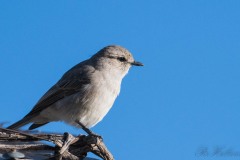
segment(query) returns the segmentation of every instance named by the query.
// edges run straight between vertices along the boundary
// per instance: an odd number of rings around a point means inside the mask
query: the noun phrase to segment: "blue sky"
[[[0,105],[1,109],[0,122],[7,122],[6,126],[22,118],[33,106],[44,93],[60,78],[62,74],[74,65],[88,58],[104,46],[111,44],[119,44],[129,49],[137,60],[145,63],[144,67],[133,67],[127,76],[123,81],[121,93],[108,115],[93,130],[103,136],[106,144],[117,159],[127,160],[138,159],[149,159],[220,160],[240,158],[231,154],[225,154],[225,156],[213,155],[217,148],[222,147],[221,153],[229,151],[240,153],[240,129],[239,125],[240,117],[240,1],[236,0],[170,0],[166,1],[158,0],[117,0],[65,1],[61,0],[57,1],[48,0],[36,1],[19,0],[13,1],[2,0],[0,4],[0,54],[1,80]],[[41,131],[62,133],[67,131],[74,134],[85,133],[62,123],[52,123],[38,129]],[[198,155],[200,149],[206,147],[208,154],[204,156]]]

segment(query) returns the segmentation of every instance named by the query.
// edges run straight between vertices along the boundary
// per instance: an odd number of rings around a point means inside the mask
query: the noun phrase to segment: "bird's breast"
[[[80,101],[75,103],[80,103],[79,110],[80,111],[78,117],[79,119],[85,126],[90,127],[94,126],[96,124],[103,119],[104,116],[108,113],[120,91],[120,89],[121,81],[116,80],[114,79],[110,79],[104,76],[99,76],[97,80],[95,77],[95,81],[93,81],[89,84],[87,84],[84,88],[84,97],[83,95],[79,95],[79,99]]]

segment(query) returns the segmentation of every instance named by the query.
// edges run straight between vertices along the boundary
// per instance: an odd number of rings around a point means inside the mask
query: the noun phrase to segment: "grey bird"
[[[31,130],[53,121],[61,121],[79,128],[85,127],[90,128],[92,127],[102,120],[111,108],[116,98],[120,92],[120,89],[122,80],[129,70],[132,65],[137,66],[143,66],[143,63],[135,61],[131,53],[126,49],[120,46],[113,45],[105,47],[99,51],[89,59],[78,64],[65,73],[60,80],[47,91],[28,114],[19,121],[8,127],[8,129],[17,129],[27,124],[32,123],[28,130]],[[79,125],[78,121],[83,125]]]

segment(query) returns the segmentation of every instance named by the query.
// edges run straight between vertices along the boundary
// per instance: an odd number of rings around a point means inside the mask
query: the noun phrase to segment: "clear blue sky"
[[[106,144],[118,160],[148,159],[187,160],[210,160],[214,159],[229,160],[240,157],[224,157],[214,156],[212,153],[217,146],[240,153],[240,0],[149,0],[117,0],[59,1],[45,0],[38,1],[16,0],[1,0],[0,5],[0,54],[1,82],[0,121],[10,124],[22,118],[38,100],[61,76],[64,72],[77,63],[88,58],[104,46],[111,44],[119,44],[129,49],[133,54],[136,60],[142,61],[145,65],[144,67],[133,67],[123,82],[121,93],[108,115],[93,130],[103,136]],[[41,131],[54,132],[69,132],[75,134],[84,132],[61,123],[52,123],[40,128]],[[197,151],[202,147],[207,147],[209,153],[207,157],[198,156]]]

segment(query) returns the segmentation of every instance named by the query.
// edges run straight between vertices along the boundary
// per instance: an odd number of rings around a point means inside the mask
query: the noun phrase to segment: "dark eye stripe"
[[[122,62],[125,62],[126,60],[126,58],[124,57],[118,57],[117,59]]]
[[[122,62],[126,62],[128,60],[124,57],[118,57],[110,56],[106,56],[109,58],[116,59]]]

